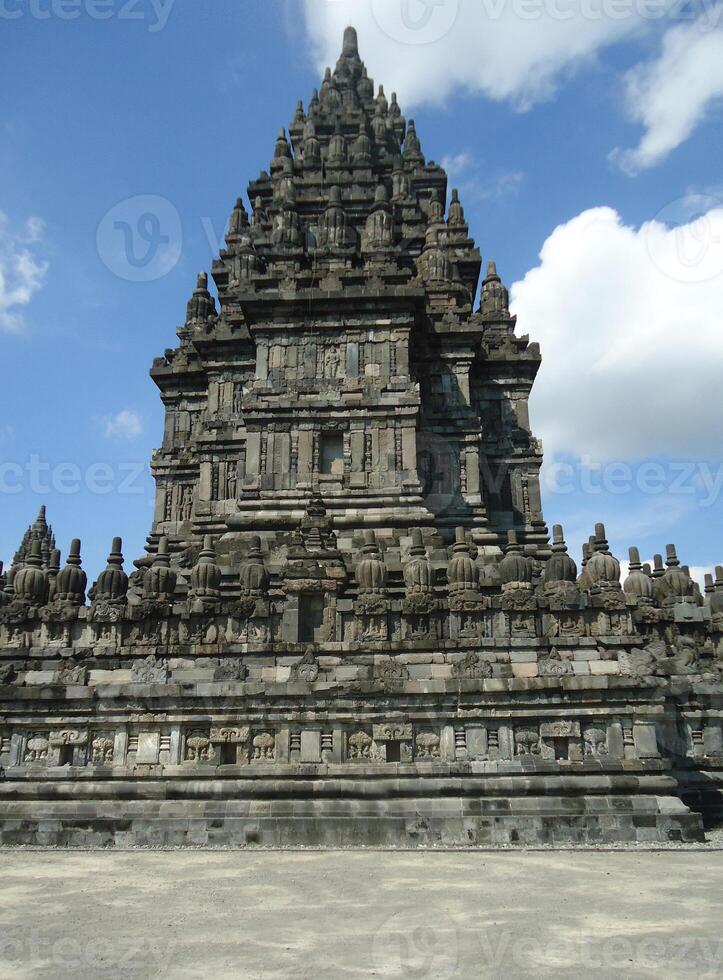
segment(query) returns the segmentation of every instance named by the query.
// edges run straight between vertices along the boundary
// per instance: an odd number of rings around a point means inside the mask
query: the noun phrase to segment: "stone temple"
[[[577,569],[558,526],[549,535],[540,499],[541,445],[531,432],[527,401],[541,360],[539,347],[517,332],[506,289],[490,260],[477,297],[482,259],[443,168],[425,157],[413,122],[368,76],[349,27],[337,65],[276,140],[271,162],[232,210],[225,247],[211,269],[219,301],[200,274],[175,345],[151,366],[165,409],[164,441],[151,460],[158,493],[146,554],[127,575],[119,537],[90,591],[75,539],[63,563],[43,510],[26,533],[0,591],[0,843],[71,845],[473,845],[511,843],[697,840],[722,815],[723,567],[702,593],[670,545],[650,570],[632,547],[625,582],[599,523]]]

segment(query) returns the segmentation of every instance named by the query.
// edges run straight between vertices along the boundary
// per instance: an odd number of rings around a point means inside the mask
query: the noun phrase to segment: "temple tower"
[[[153,553],[162,534],[176,551],[201,542],[204,534],[261,533],[270,548],[298,525],[314,495],[320,495],[342,543],[370,528],[392,543],[414,526],[425,528],[425,538],[449,544],[456,526],[468,529],[475,544],[497,551],[512,528],[530,553],[547,553],[547,531],[542,517],[539,482],[541,448],[530,432],[527,401],[540,361],[539,347],[516,335],[505,288],[490,261],[475,310],[481,261],[456,190],[448,195],[446,172],[423,153],[414,122],[403,117],[395,96],[377,95],[358,54],[355,30],[347,29],[340,58],[304,111],[300,102],[288,131],[279,131],[270,165],[248,188],[250,215],[240,198],[232,211],[225,247],[211,269],[220,307],[209,292],[207,275],[200,275],[179,334],[180,345],[155,361],[151,373],[161,392],[166,412],[163,444],[153,459],[158,498],[149,548]]]

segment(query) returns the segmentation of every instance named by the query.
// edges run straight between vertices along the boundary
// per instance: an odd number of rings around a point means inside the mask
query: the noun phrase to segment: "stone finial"
[[[187,325],[198,323],[206,323],[216,312],[215,303],[208,290],[208,273],[202,272],[197,275],[197,282],[196,287],[187,305],[186,318]]]
[[[230,246],[241,239],[247,233],[249,226],[249,219],[242,199],[238,197],[230,217],[226,239],[226,243]]]
[[[479,585],[479,574],[478,569],[470,554],[470,549],[466,537],[466,530],[462,527],[456,527],[455,532],[455,539],[452,549],[452,556],[447,567],[447,576],[450,592],[458,592],[462,591],[477,592]]]
[[[503,585],[518,584],[528,585],[532,579],[533,568],[530,560],[523,555],[521,546],[518,540],[517,533],[513,528],[507,531],[507,544],[504,556],[499,565],[499,571],[500,579]]]
[[[418,261],[419,272],[422,278],[429,282],[447,282],[451,278],[452,268],[447,251],[438,244],[438,230],[434,225],[427,228],[425,245]]]
[[[358,39],[356,30],[352,25],[345,27],[343,38],[342,55],[346,57],[358,57],[359,53],[358,46]]]
[[[143,580],[143,591],[145,596],[160,602],[172,603],[177,580],[177,574],[170,566],[170,560],[167,536],[163,535],[159,539],[156,554],[150,567],[146,570]]]
[[[337,116],[334,132],[329,142],[328,151],[328,161],[330,164],[339,165],[345,162],[347,157],[347,146],[341,125],[341,121]]]
[[[61,554],[60,549],[56,548],[51,550],[47,569],[49,585],[49,599],[52,600],[55,592],[56,581],[60,571]]]
[[[715,591],[715,587],[713,575],[710,573],[705,573],[704,578],[704,590],[707,595]]]
[[[407,595],[418,593],[427,593],[431,591],[433,584],[433,569],[427,558],[421,528],[414,528],[411,532],[411,544],[409,552],[409,559],[405,564],[403,572]]]
[[[654,593],[652,579],[643,571],[638,548],[634,547],[629,547],[629,572],[623,585],[624,592],[640,600],[652,601]]]
[[[216,562],[216,556],[211,535],[205,535],[203,541],[203,545],[197,562],[192,569],[190,577],[191,593],[195,598],[216,600],[220,596],[221,571]]]
[[[358,134],[352,146],[351,157],[354,162],[362,163],[371,161],[372,155],[372,145],[369,137],[365,117],[361,118]]]
[[[291,158],[291,149],[287,139],[285,129],[281,127],[275,143],[274,159],[277,160],[281,158]]]
[[[356,572],[356,577],[360,592],[370,594],[380,594],[386,585],[387,569],[380,555],[374,531],[368,528],[363,534],[362,558],[357,565]]]
[[[684,569],[680,567],[680,562],[677,556],[675,544],[666,544],[666,561],[667,569],[664,574],[663,579],[668,597],[673,600],[683,600],[694,595],[695,591],[695,584]]]
[[[16,571],[13,581],[15,599],[33,606],[41,606],[46,604],[48,599],[49,581],[47,570],[43,568],[42,557],[42,548],[40,539],[34,539],[31,544],[29,554],[24,565]]]
[[[303,102],[300,98],[297,102],[293,123],[297,125],[303,124],[305,120],[305,116],[303,106]]]
[[[598,523],[595,527],[594,550],[586,566],[585,572],[590,586],[603,589],[620,588],[620,565],[618,561],[610,552],[604,524]]]
[[[482,284],[480,308],[480,313],[485,316],[509,319],[509,294],[507,289],[503,284],[497,272],[496,263],[490,259],[487,268],[487,274]]]
[[[710,592],[709,601],[711,611],[714,615],[719,616],[723,615],[723,566],[715,566],[715,578],[713,582],[713,586]],[[708,592],[707,583],[708,576],[706,576],[706,592]]]
[[[553,528],[552,556],[547,560],[542,575],[543,583],[548,586],[553,583],[566,582],[575,583],[577,579],[577,568],[573,559],[569,556],[562,526],[556,523]]]
[[[82,568],[81,551],[81,540],[73,539],[70,544],[65,566],[58,574],[55,585],[55,600],[73,606],[82,606],[85,602],[85,593],[87,585],[87,577],[85,572]]]
[[[378,92],[376,100],[377,106],[380,107],[382,112],[386,113],[388,110],[388,102],[386,98],[384,90],[384,86],[380,84],[378,88]]]
[[[459,196],[458,189],[453,188],[448,213],[447,222],[450,227],[455,226],[461,226],[465,224],[464,210],[459,200]]]
[[[413,162],[422,162],[423,158],[420,141],[417,136],[414,120],[410,119],[408,123],[404,141],[404,146],[403,153],[404,159]]]
[[[269,576],[265,566],[261,549],[261,543],[259,535],[252,535],[249,539],[249,546],[246,558],[240,563],[239,576],[242,596],[260,596],[266,593],[269,583]]]
[[[3,595],[8,603],[12,601],[14,597],[14,580],[17,570],[15,567],[11,567],[5,575],[5,582],[3,588]]]
[[[129,580],[123,568],[122,541],[121,537],[114,537],[111,550],[108,557],[106,569],[100,574],[93,588],[92,597],[94,602],[101,600],[116,603],[126,602]]]
[[[394,117],[399,118],[401,115],[401,110],[398,103],[397,96],[397,92],[391,92],[391,101],[389,107],[389,114]]]
[[[364,102],[368,102],[374,98],[374,88],[372,80],[369,77],[367,71],[366,66],[362,65],[360,77],[357,83],[357,92],[360,99]]]

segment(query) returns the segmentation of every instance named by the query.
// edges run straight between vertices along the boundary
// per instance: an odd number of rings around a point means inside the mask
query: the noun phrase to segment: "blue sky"
[[[152,517],[152,487],[146,464],[161,439],[163,409],[148,372],[152,359],[173,343],[198,271],[209,269],[234,200],[269,162],[279,126],[290,123],[298,97],[306,104],[326,60],[337,57],[344,23],[354,21],[370,74],[390,92],[396,86],[406,118],[414,117],[426,156],[447,164],[484,258],[493,257],[511,289],[520,331],[541,342],[544,361],[531,421],[548,449],[545,499],[547,523],[563,521],[575,551],[601,518],[619,557],[634,543],[647,558],[674,540],[684,561],[700,569],[722,560],[723,449],[720,432],[723,286],[723,128],[720,124],[723,48],[719,5],[678,6],[659,0],[661,16],[641,16],[644,0],[597,0],[597,9],[556,0],[451,0],[313,0],[280,2],[161,0],[0,0],[0,342],[4,399],[0,425],[0,558],[10,559],[25,527],[44,502],[64,553],[71,536],[81,536],[88,575],[97,575],[114,534],[122,534],[128,561],[140,555]],[[149,195],[158,214],[165,242],[154,265],[143,264],[145,242],[134,240],[129,265],[117,221],[134,230]]]

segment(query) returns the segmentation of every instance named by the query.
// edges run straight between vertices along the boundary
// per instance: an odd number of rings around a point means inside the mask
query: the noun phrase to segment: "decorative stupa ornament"
[[[214,606],[219,600],[222,575],[219,567],[216,562],[216,555],[211,535],[204,535],[203,545],[196,563],[191,570],[189,597],[192,603],[191,607],[192,611],[201,611],[208,606]]]
[[[198,274],[196,288],[187,304],[186,321],[187,326],[207,325],[216,314],[215,303],[208,289],[208,274],[203,272]]]
[[[6,595],[5,590],[7,582],[7,577],[4,571],[4,565],[0,560],[0,607],[7,603],[9,601]]]
[[[455,532],[455,540],[452,546],[452,554],[447,569],[447,577],[450,593],[469,593],[476,594],[479,590],[479,573],[476,563],[472,558],[464,527],[456,527]]]
[[[557,524],[553,526],[552,554],[545,564],[542,576],[542,580],[545,587],[553,587],[561,583],[568,583],[575,584],[577,580],[577,568],[575,562],[569,554],[565,540],[562,526]]]
[[[282,196],[276,212],[273,216],[272,242],[275,246],[294,251],[301,250],[302,236],[300,228],[295,189],[292,185],[284,187]]]
[[[510,319],[509,306],[509,293],[497,272],[496,263],[490,259],[487,268],[487,274],[482,285],[480,307],[480,312],[483,318],[491,320],[506,320]]]
[[[428,593],[432,590],[434,579],[433,569],[427,558],[421,529],[413,528],[411,535],[411,545],[409,551],[409,557],[403,568],[403,576],[407,595],[418,593]]]
[[[385,185],[381,183],[376,187],[374,203],[366,222],[362,243],[363,250],[367,252],[383,251],[387,252],[393,244],[394,236],[394,224],[391,205],[388,200],[388,194]]]
[[[310,169],[318,167],[321,159],[321,144],[318,138],[315,124],[312,118],[309,118],[304,126],[303,135],[302,161],[305,168]]]
[[[515,530],[511,528],[508,532],[508,539],[505,554],[499,565],[499,575],[503,591],[520,589],[529,591],[532,587],[533,567],[531,560],[524,555]]]
[[[604,524],[599,522],[595,527],[594,550],[586,566],[585,571],[589,584],[587,588],[605,590],[620,590],[620,563],[610,552]]]
[[[239,579],[242,597],[261,597],[266,594],[269,584],[269,577],[262,554],[260,537],[256,534],[249,537],[249,545],[246,557],[242,560],[239,571]]]
[[[242,199],[238,197],[230,217],[227,233],[225,239],[229,251],[233,251],[237,247],[247,240],[250,233],[250,226],[248,216]]]
[[[347,143],[343,133],[340,118],[336,119],[334,132],[329,143],[327,158],[327,165],[331,167],[344,167],[347,161]]]
[[[466,226],[464,210],[460,202],[458,189],[452,189],[451,199],[448,211],[448,215],[447,222],[450,227]]]
[[[351,155],[352,163],[359,164],[370,164],[372,161],[372,145],[367,128],[366,119],[363,118],[359,124],[359,131],[356,138],[352,144],[351,151]]]
[[[663,577],[668,602],[689,601],[695,599],[695,585],[691,578],[680,566],[680,562],[677,556],[675,544],[666,544],[666,571]]]
[[[105,570],[101,572],[92,590],[92,600],[94,604],[106,603],[112,605],[121,605],[126,603],[129,583],[129,579],[123,568],[122,539],[115,536]]]
[[[56,584],[56,580],[60,572],[61,553],[59,549],[52,548],[47,568],[48,578],[48,600],[52,601],[55,594]]]
[[[4,603],[8,604],[14,600],[14,579],[17,569],[16,567],[11,567],[5,574],[5,579],[3,587]]]
[[[381,557],[374,530],[365,530],[363,534],[364,543],[361,550],[362,556],[356,567],[356,578],[360,593],[371,595],[381,595],[386,585],[387,577],[387,568]]]
[[[24,563],[15,573],[13,581],[15,601],[34,607],[44,606],[48,602],[49,580],[47,570],[43,568],[41,539],[35,538],[31,543],[29,553]]]
[[[662,556],[663,555],[655,553],[653,557],[653,564],[652,577],[655,602],[662,606],[669,594],[665,577],[666,571]]]
[[[723,627],[723,566],[719,565],[715,567],[715,580],[711,582],[712,588],[709,597],[709,603],[712,615],[716,618],[716,623],[719,629]]]
[[[58,603],[76,607],[83,606],[85,602],[85,596],[87,584],[87,576],[82,567],[81,552],[81,542],[78,538],[71,540],[65,566],[59,573],[56,580],[54,600]]]
[[[438,229],[431,225],[426,232],[425,246],[419,261],[419,268],[420,276],[430,284],[447,283],[451,277],[451,264],[447,251],[440,243]]]
[[[629,547],[629,572],[623,585],[624,592],[637,599],[639,603],[652,604],[654,592],[652,578],[643,571],[638,547]]]
[[[145,598],[154,600],[159,603],[168,604],[172,603],[177,581],[177,573],[171,568],[167,536],[162,535],[158,542],[157,551],[152,563],[146,570],[143,579],[143,593]]]
[[[341,191],[338,185],[333,185],[329,191],[329,197],[328,206],[321,216],[319,222],[317,242],[318,246],[323,249],[334,250],[344,249],[351,244],[351,232],[348,227],[346,213],[342,200]]]
[[[414,120],[410,119],[407,126],[403,149],[403,157],[407,163],[422,165],[424,164],[424,156],[421,150],[421,145],[417,135]],[[383,90],[380,95],[383,97]]]

